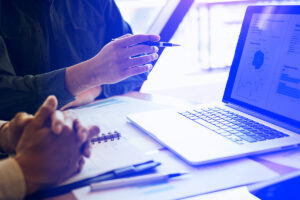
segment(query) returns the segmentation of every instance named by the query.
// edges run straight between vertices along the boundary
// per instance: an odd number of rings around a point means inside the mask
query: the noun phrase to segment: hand
[[[150,69],[148,65],[144,65],[151,62],[158,58],[158,48],[156,47],[145,45],[136,45],[146,41],[158,41],[160,38],[156,35],[126,35],[117,39],[116,39],[108,44],[94,57],[88,61],[95,70],[91,77],[100,85],[105,84],[109,84],[116,83],[129,77],[138,74],[146,72]],[[134,57],[142,54],[146,54],[148,55]]]
[[[63,131],[63,127],[69,127],[67,128],[71,130],[71,129],[75,128],[78,139],[85,143],[81,146],[81,153],[86,157],[90,157],[91,151],[91,144],[89,140],[92,137],[97,135],[100,131],[99,127],[98,126],[87,123],[87,122],[83,124],[79,118],[73,110],[68,110],[63,112],[58,110],[52,114],[51,119],[52,121],[51,126],[51,130],[56,134],[61,134]],[[91,134],[89,138],[86,138],[86,135],[87,131],[90,135]],[[77,122],[75,127],[73,123],[76,119],[76,123]]]
[[[81,124],[78,120],[68,119],[61,126],[61,131],[57,134],[53,133],[51,129],[51,115],[53,118],[53,111],[57,106],[57,101],[53,96],[48,98],[35,115],[26,125],[16,149],[17,154],[15,158],[22,170],[25,178],[27,194],[31,194],[46,187],[56,184],[77,173],[80,171],[84,163],[82,154],[89,139],[98,133],[100,129],[94,128],[87,128]],[[63,115],[67,118],[69,116]]]
[[[0,132],[0,146],[2,150],[6,153],[12,154],[15,153],[15,150],[21,136],[24,128],[33,117],[33,116],[23,112],[16,114],[16,115],[12,120],[4,124]]]
[[[88,89],[99,85],[116,83],[131,76],[146,72],[152,68],[151,64],[146,64],[158,59],[158,53],[157,55],[158,48],[156,47],[145,45],[136,45],[146,41],[159,41],[159,36],[155,35],[126,35],[109,43],[94,57],[84,62],[68,68],[66,70],[66,86],[71,93],[76,96],[77,95]],[[135,56],[145,54],[144,56]]]
[[[76,107],[90,103],[94,101],[96,97],[98,97],[100,94],[102,89],[101,86],[99,86],[87,90],[82,93],[79,94],[74,101],[71,102],[62,107],[60,110],[65,110],[67,109]]]
[[[25,127],[33,118],[33,116],[24,112],[20,112],[10,121],[6,123],[1,127],[0,136],[0,148],[3,152],[11,154],[16,154],[16,147],[23,132]],[[56,106],[48,107],[43,106],[43,109],[40,109],[39,112],[47,112],[51,113],[52,127],[53,132],[59,134],[62,130],[62,124],[68,125],[69,128],[72,128],[72,124],[71,122],[78,118],[74,112],[70,114],[71,110],[63,113],[56,111]],[[70,102],[72,103],[67,105],[71,106],[77,106],[91,102],[100,94],[102,88],[98,87],[90,90],[86,92],[81,94],[75,102]],[[89,126],[89,128],[97,129],[98,127],[93,126]],[[47,119],[41,119],[48,123]],[[88,153],[88,150],[83,151]],[[53,101],[57,101],[54,98]],[[56,127],[60,126],[60,128]],[[56,102],[53,103],[56,104]],[[86,147],[89,148],[89,146]],[[50,116],[49,119],[50,121]]]

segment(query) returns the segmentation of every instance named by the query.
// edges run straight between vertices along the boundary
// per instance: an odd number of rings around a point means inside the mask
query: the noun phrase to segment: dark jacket
[[[112,39],[131,32],[131,28],[123,19],[114,1],[109,0],[0,0],[0,119],[8,120],[14,116],[17,112],[25,111],[33,114],[49,94],[55,95],[58,99],[60,107],[75,99],[65,88],[64,84],[65,68],[88,59],[92,57],[98,53],[104,45],[111,41]],[[138,90],[147,77],[145,73],[141,75],[135,76],[116,84],[102,86],[102,90],[101,97],[108,97],[113,95],[122,94],[134,90]]]

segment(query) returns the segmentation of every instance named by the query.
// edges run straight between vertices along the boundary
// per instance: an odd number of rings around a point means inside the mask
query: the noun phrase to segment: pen
[[[90,185],[90,184],[109,180],[122,178],[125,177],[143,174],[144,173],[151,173],[156,167],[160,166],[161,162],[156,162],[152,160],[150,160],[145,162],[126,166],[127,167],[123,167],[115,169],[109,171],[95,176],[86,178],[81,180],[64,185],[52,188],[46,190],[42,190],[34,194],[27,196],[26,199],[43,199],[47,198],[64,194],[70,192],[75,189],[86,186]]]
[[[166,42],[159,42],[148,41],[140,43],[139,43],[135,45],[132,46],[141,45],[155,46],[160,47],[171,47],[180,46],[182,45]],[[117,39],[112,39],[112,41],[115,41],[119,39]]]
[[[117,179],[113,180],[105,181],[98,183],[94,183],[90,185],[91,189],[91,191],[96,191],[100,190],[116,188],[120,187],[129,186],[140,184],[144,184],[156,182],[161,181],[166,181],[170,179],[171,178],[173,178],[187,174],[185,173],[174,173],[172,174],[154,174],[144,175],[133,177]]]
[[[146,41],[148,42],[144,42],[137,44],[140,45],[146,45],[150,46],[165,47],[169,47],[180,46],[179,44],[175,44],[166,42],[158,42]]]

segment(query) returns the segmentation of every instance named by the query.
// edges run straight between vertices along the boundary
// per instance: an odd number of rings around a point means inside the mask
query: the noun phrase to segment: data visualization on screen
[[[300,15],[296,14],[253,14],[237,73],[235,83],[232,91],[231,98],[248,103],[249,104],[295,120],[300,121],[300,33]]]

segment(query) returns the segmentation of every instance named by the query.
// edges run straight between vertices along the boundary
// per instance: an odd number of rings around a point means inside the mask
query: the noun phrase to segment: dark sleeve
[[[123,19],[119,10],[117,6],[114,1],[115,0],[108,0],[105,9],[105,19],[107,26],[107,30],[106,43],[110,42],[113,38],[116,38],[121,36],[127,33],[132,33],[132,30],[128,23]],[[114,84],[103,85],[102,88],[102,92],[100,96],[100,98],[110,97],[110,96],[122,94],[127,93],[131,91],[139,91],[139,90],[144,82],[147,78],[148,73],[143,73],[145,74],[142,74],[130,77],[118,83]]]
[[[54,95],[58,98],[59,107],[63,106],[69,102],[74,100],[74,96],[73,96],[66,90],[65,85],[65,69],[62,69],[47,73],[33,76],[34,75],[18,76],[16,74],[14,68],[11,64],[4,41],[0,34],[0,119],[5,120],[9,120],[18,112],[24,111],[33,114],[46,98],[46,97],[50,95]]]

